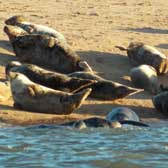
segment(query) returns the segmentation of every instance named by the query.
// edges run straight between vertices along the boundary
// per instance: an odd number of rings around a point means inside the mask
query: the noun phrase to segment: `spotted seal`
[[[69,92],[76,92],[81,89],[85,88],[97,82],[94,80],[87,79],[83,79],[72,77],[70,77],[64,74],[54,72],[46,70],[35,65],[31,64],[21,64],[21,63],[17,61],[13,61],[6,65],[6,76],[8,76],[10,71],[14,72],[18,72],[23,74],[28,77],[31,81],[53,89],[58,90]]]
[[[28,111],[32,111],[44,113],[61,114],[69,114],[73,112],[75,110],[80,107],[84,100],[87,98],[91,91],[91,89],[89,88],[75,94],[73,94],[56,90],[51,89],[41,85],[35,83],[29,80],[25,75],[18,73],[14,72],[10,72],[9,75],[10,82],[11,86],[11,89],[14,101],[14,107],[23,109]]]
[[[91,67],[90,67],[86,61],[81,60],[81,58],[68,46],[60,42],[58,42],[56,38],[46,35],[34,35],[30,34],[19,36],[21,35],[18,36],[17,30],[11,30],[13,29],[17,29],[17,27],[12,28],[11,26],[6,26],[4,29],[9,38],[13,37],[10,41],[13,47],[15,53],[19,61],[21,62],[34,64],[54,71],[57,71],[63,73],[71,73],[77,71],[89,71],[93,72]]]
[[[130,60],[133,64],[134,65],[139,65],[146,64],[151,66],[155,68],[158,74],[164,74],[168,72],[168,62],[167,58],[164,54],[160,52],[155,48],[149,45],[147,45],[141,42],[131,42],[128,47],[128,48],[121,46],[115,46],[115,47],[120,49],[121,50],[127,51],[127,54],[130,59]]]
[[[84,79],[88,79],[95,80],[98,82],[91,85],[92,91],[90,95],[92,97],[97,99],[108,100],[113,100],[125,97],[139,92],[142,91],[142,90],[129,87],[125,85],[123,85],[119,83],[108,80],[105,79],[95,74],[87,72],[73,72],[75,73],[68,74],[68,76],[73,77],[81,78]]]
[[[151,66],[147,65],[140,65],[140,66],[132,68],[130,72],[131,81],[132,81],[135,87],[141,88],[146,90],[154,94],[156,94],[158,92],[159,88],[157,73],[155,69]]]
[[[16,15],[11,17],[6,20],[5,19],[5,24],[15,26],[17,26],[21,28],[30,34],[44,34],[49,35],[53,37],[57,38],[58,41],[60,41],[66,45],[67,43],[67,42],[63,34],[57,31],[52,28],[42,25],[31,23],[27,21],[26,17],[25,17],[21,15]]]

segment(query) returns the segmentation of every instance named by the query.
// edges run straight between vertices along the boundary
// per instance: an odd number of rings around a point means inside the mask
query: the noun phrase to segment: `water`
[[[68,128],[47,128],[25,127],[4,127],[0,128],[0,168],[72,168],[143,168],[168,168],[168,125],[164,124],[154,128],[141,128],[107,129],[90,129],[80,130]]]

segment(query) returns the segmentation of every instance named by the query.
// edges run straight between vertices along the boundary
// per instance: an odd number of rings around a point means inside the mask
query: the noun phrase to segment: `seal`
[[[148,125],[144,123],[140,122],[140,120],[137,114],[132,110],[126,107],[119,107],[115,108],[111,111],[110,111],[106,117],[106,120],[111,122],[113,121],[117,121],[121,123],[122,124],[127,124],[139,126],[143,126],[148,127]]]
[[[126,86],[119,83],[108,80],[105,79],[95,74],[87,72],[73,72],[75,73],[68,74],[68,76],[73,77],[75,77],[85,79],[96,80],[97,82],[91,85],[92,91],[90,95],[90,97],[97,98],[95,99],[108,100],[113,100],[126,97],[127,96],[137,93],[143,90],[139,89],[138,89]]]
[[[90,67],[86,61],[81,60],[81,59],[70,47],[70,46],[63,44],[65,43],[58,42],[56,38],[47,35],[31,34],[24,35],[22,36],[18,35],[17,30],[14,31],[13,29],[18,29],[17,27],[5,26],[4,30],[8,36],[13,47],[13,49],[19,61],[25,63],[29,63],[33,64],[38,65],[45,68],[63,73],[71,73],[77,71],[89,71],[93,72],[91,67]]]
[[[63,42],[61,43],[67,44],[67,42],[63,34],[57,31],[52,28],[42,25],[31,23],[27,21],[26,17],[25,17],[21,15],[16,15],[11,17],[6,20],[5,19],[5,24],[15,26],[17,26],[21,28],[30,34],[44,34],[57,38],[57,40]]]
[[[128,47],[128,48],[121,46],[116,46],[114,47],[121,49],[119,50],[127,51],[127,54],[130,59],[130,60],[132,63],[132,64],[137,66],[138,65],[146,64],[151,66],[155,68],[158,74],[166,74],[168,71],[168,62],[167,58],[164,54],[160,52],[155,48],[149,45],[147,45],[141,42],[131,42]]]
[[[80,107],[84,100],[87,98],[91,91],[91,89],[89,88],[75,94],[73,94],[56,90],[51,89],[41,85],[35,83],[29,80],[25,75],[18,73],[14,72],[10,72],[9,75],[11,87],[11,89],[14,101],[14,107],[17,108],[23,109],[29,111],[33,111],[43,113],[59,114],[61,115],[66,114],[70,114],[75,110]]]
[[[4,26],[4,29],[3,29],[6,34],[7,34],[10,41],[14,40],[17,36],[21,36],[28,35],[28,33],[21,28],[17,26],[11,26],[7,25],[9,26]]]
[[[75,121],[64,123],[58,126],[70,126],[75,128],[82,129],[90,127],[94,127],[96,128],[100,127],[107,128],[120,128],[124,125],[126,124],[128,125],[144,127],[148,127],[150,126],[142,122],[140,122],[140,120],[137,114],[132,110],[128,108],[124,107],[117,107],[107,114],[106,119],[101,118],[97,117],[90,118],[82,120],[76,121]]]
[[[155,69],[151,66],[147,65],[141,65],[137,67],[131,69],[130,74],[131,79],[135,87],[140,88],[141,88],[150,92],[154,94],[155,94],[159,91],[159,87],[157,73]]]
[[[167,104],[168,100],[168,91],[164,91],[157,94],[157,95],[152,98],[152,101],[156,109],[157,110],[167,116],[168,116],[168,102]]]
[[[83,119],[85,120],[74,121],[66,123],[59,125],[60,126],[68,126],[79,129],[91,128],[92,127],[97,128],[101,127],[106,128],[121,128],[122,126],[119,122],[113,121],[115,122],[110,122],[105,119],[96,117],[92,117],[94,118]]]
[[[70,77],[64,74],[54,72],[46,70],[35,65],[31,64],[21,64],[21,63],[17,61],[13,61],[8,64],[7,65],[5,70],[6,72],[6,76],[8,77],[10,72],[18,72],[23,74],[28,77],[31,81],[53,89],[58,90],[69,92],[76,92],[79,90],[86,88],[96,82],[95,80],[86,79],[82,79],[73,77]]]

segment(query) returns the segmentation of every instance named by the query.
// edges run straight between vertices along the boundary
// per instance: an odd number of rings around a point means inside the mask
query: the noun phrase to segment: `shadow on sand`
[[[168,44],[158,44],[160,45],[156,45],[156,47],[164,49],[168,49]]]
[[[0,48],[2,48],[10,52],[14,52],[13,51],[10,41],[4,40],[0,40]]]
[[[5,65],[11,61],[12,61],[16,60],[16,57],[12,55],[8,54],[0,53],[0,65],[3,66],[7,66]]]
[[[132,28],[120,29],[123,30],[133,32],[145,33],[158,34],[168,34],[168,30],[162,29],[152,28],[148,27],[145,27],[141,28]]]
[[[128,84],[128,81],[124,80],[123,77],[125,76],[129,76],[129,72],[132,67],[132,66],[129,61],[128,57],[120,54],[114,53],[103,52],[93,51],[78,51],[77,54],[82,57],[82,59],[86,60],[93,69],[95,71],[101,76],[105,78],[106,79],[113,80],[117,82],[124,82],[124,84]]]

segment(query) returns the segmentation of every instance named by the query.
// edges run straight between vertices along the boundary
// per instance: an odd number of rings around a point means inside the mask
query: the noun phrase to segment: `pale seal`
[[[20,108],[29,111],[39,112],[43,113],[62,114],[69,114],[73,112],[75,110],[80,107],[84,100],[87,98],[91,91],[91,89],[89,88],[75,94],[73,94],[56,90],[51,89],[41,85],[35,83],[31,81],[24,75],[19,73],[11,72],[10,71],[9,77],[10,79],[11,89],[14,101],[14,107]]]
[[[7,34],[10,41],[14,40],[17,36],[29,35],[28,34],[28,33],[21,28],[17,26],[13,26],[7,25],[9,26],[4,26],[4,29],[3,29],[6,34]]]
[[[64,74],[54,72],[46,70],[35,65],[31,64],[21,64],[21,63],[17,61],[13,61],[6,65],[6,76],[8,76],[10,71],[14,72],[18,72],[23,74],[28,77],[31,81],[53,89],[58,90],[69,92],[76,92],[93,84],[94,83],[96,83],[96,80],[84,79],[82,79],[74,77],[70,77]]]
[[[135,87],[140,88],[141,88],[150,92],[154,94],[156,94],[158,92],[159,88],[157,73],[155,69],[151,66],[147,65],[141,65],[137,67],[131,69],[130,74],[131,80],[133,83]]]
[[[67,44],[67,42],[63,34],[57,31],[52,28],[42,25],[32,23],[28,22],[26,18],[24,16],[20,15],[16,15],[11,17],[6,20],[5,19],[5,24],[10,25],[17,26],[21,28],[30,34],[44,34],[52,36],[58,39],[58,41],[60,41],[65,44]]]
[[[127,51],[127,54],[130,59],[131,62],[135,65],[139,65],[146,64],[151,66],[155,68],[158,74],[164,74],[168,72],[168,61],[166,56],[155,48],[149,45],[143,44],[145,43],[137,42],[131,42],[128,47],[128,48],[120,46],[116,46],[114,47],[121,49],[119,50],[123,50]]]
[[[119,83],[108,80],[105,79],[95,74],[87,72],[73,72],[75,73],[68,74],[68,76],[73,77],[81,78],[83,79],[87,79],[96,80],[97,82],[91,85],[92,91],[90,95],[92,97],[97,99],[108,100],[113,100],[126,97],[127,96],[137,93],[141,91],[143,91],[142,90],[126,86]]]
[[[29,34],[25,35],[17,35],[20,30],[16,30],[19,28],[17,27],[5,26],[4,30],[8,36],[13,47],[13,49],[19,61],[21,62],[34,64],[45,68],[63,73],[71,73],[77,71],[89,71],[93,72],[91,67],[90,67],[86,61],[81,60],[81,59],[69,46],[57,41],[57,39],[53,37],[46,35],[33,35]]]

